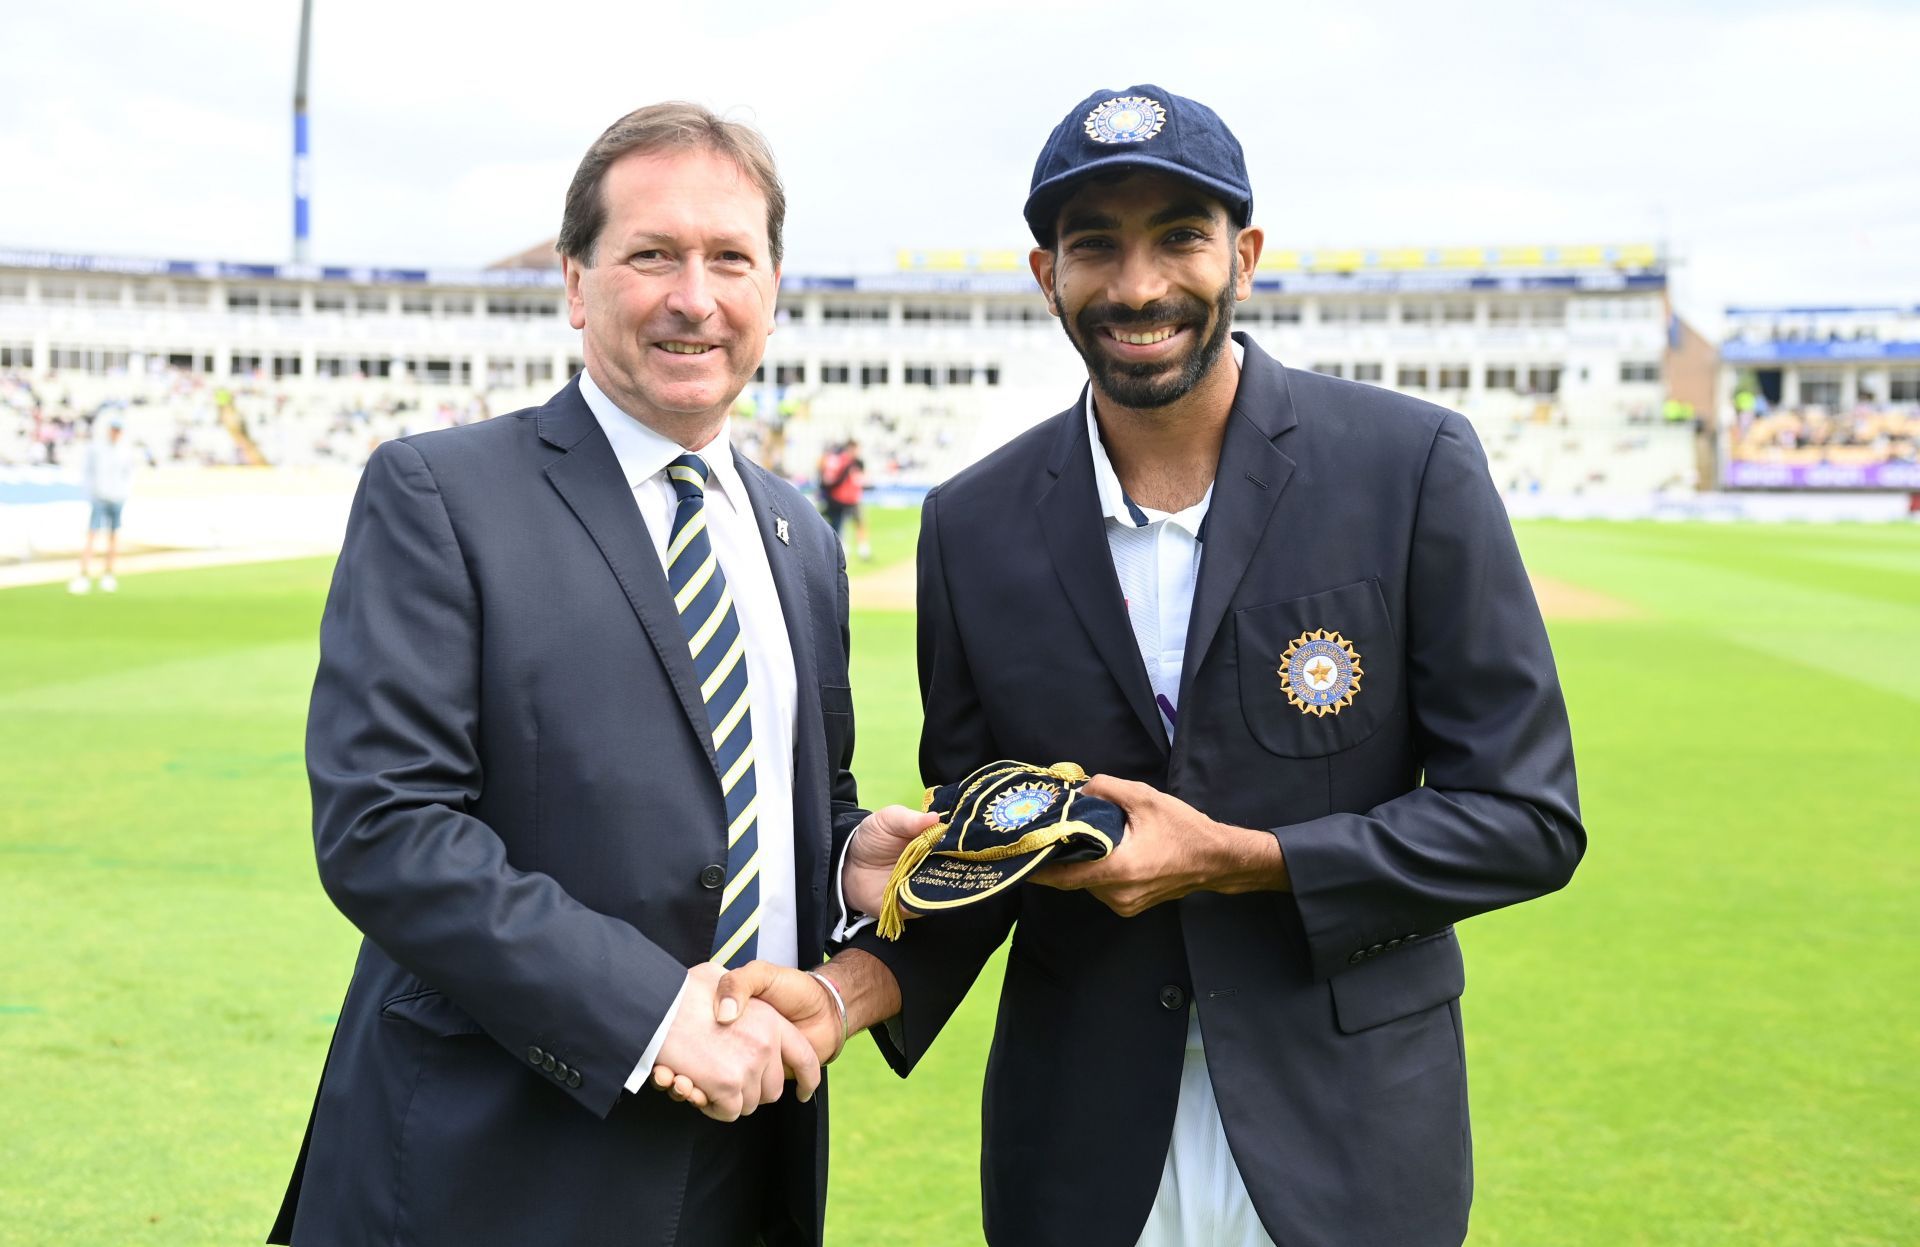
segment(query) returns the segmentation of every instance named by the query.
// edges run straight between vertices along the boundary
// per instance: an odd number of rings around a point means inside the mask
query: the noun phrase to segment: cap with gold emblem
[[[1079,179],[1101,170],[1135,167],[1163,171],[1190,181],[1221,200],[1235,224],[1244,227],[1251,222],[1252,192],[1242,149],[1234,135],[1209,107],[1149,83],[1120,89],[1097,91],[1075,106],[1051,133],[1034,168],[1024,216],[1041,246],[1052,246],[1058,212]]]
[[[1118,806],[1080,791],[1089,777],[1079,765],[1068,762],[1045,766],[1002,760],[981,768],[962,780],[927,791],[925,808],[939,814],[941,820],[905,848],[889,879],[878,918],[878,935],[893,940],[901,934],[906,910],[929,912],[972,904],[1016,884],[1040,864],[1094,860],[1107,856],[1124,837],[1125,816]]]

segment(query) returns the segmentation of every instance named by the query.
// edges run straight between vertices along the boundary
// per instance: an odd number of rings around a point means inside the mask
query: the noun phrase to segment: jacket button
[[[544,1056],[542,1063],[542,1068],[549,1073],[553,1072],[558,1064],[557,1060],[550,1052]]]
[[[1173,984],[1166,984],[1159,991],[1159,1002],[1164,1009],[1172,1011],[1181,1009],[1186,1003],[1186,993],[1180,986]]]
[[[1376,956],[1386,949],[1384,944],[1376,943],[1367,950],[1367,956]]]
[[[536,1066],[541,1066],[546,1058],[544,1051],[539,1046],[530,1046],[527,1050],[527,1057],[530,1063]]]
[[[1365,960],[1366,956],[1365,951],[1356,951],[1351,954],[1347,960],[1349,965],[1356,965]]]
[[[726,878],[724,865],[712,864],[703,868],[698,877],[702,887],[708,889],[718,889],[724,885]]]
[[[578,1070],[569,1070],[566,1079],[566,1085],[570,1088],[579,1088],[582,1083],[582,1076]]]

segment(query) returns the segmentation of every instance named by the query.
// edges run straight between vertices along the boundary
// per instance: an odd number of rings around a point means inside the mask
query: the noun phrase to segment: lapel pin
[[[775,534],[778,540],[784,545],[790,545],[790,527],[787,518],[775,515]]]

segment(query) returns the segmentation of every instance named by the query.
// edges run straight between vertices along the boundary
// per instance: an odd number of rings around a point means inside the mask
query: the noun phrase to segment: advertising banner
[[[1730,488],[1780,489],[1851,489],[1920,490],[1920,463],[1893,461],[1861,465],[1822,463],[1788,465],[1734,460],[1726,468],[1726,485]]]

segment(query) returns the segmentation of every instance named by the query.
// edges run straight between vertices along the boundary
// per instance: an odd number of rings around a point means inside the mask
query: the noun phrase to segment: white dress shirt
[[[757,957],[784,966],[798,965],[793,806],[793,754],[797,690],[791,644],[763,538],[733,458],[725,426],[713,440],[695,452],[711,470],[704,491],[708,536],[732,597],[744,641],[758,803],[759,886],[762,921],[757,937]],[[610,442],[664,568],[666,551],[679,499],[665,472],[686,449],[620,410],[584,370],[578,375],[582,396]],[[626,1087],[637,1092],[645,1083],[686,992],[684,986],[648,1044]]]
[[[1102,443],[1089,387],[1084,410],[1108,545],[1139,652],[1171,743],[1175,735],[1189,619],[1203,551],[1212,489],[1195,505],[1172,514],[1141,506],[1126,495]],[[1140,1247],[1178,1247],[1202,1242],[1217,1247],[1274,1247],[1253,1207],[1226,1140],[1204,1054],[1197,1007],[1190,1004],[1186,1049],[1174,1127],[1157,1194],[1139,1242]],[[1236,360],[1243,350],[1234,342]]]

